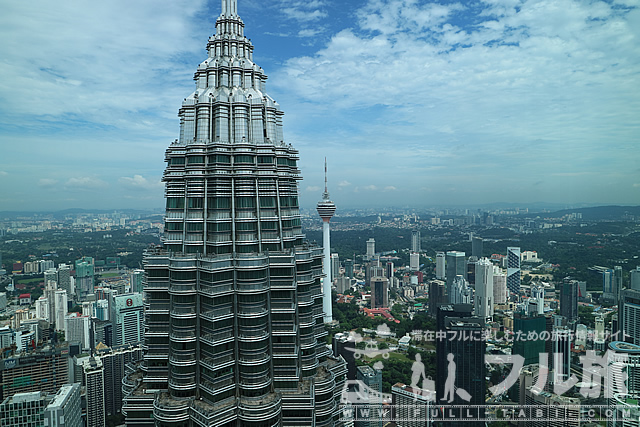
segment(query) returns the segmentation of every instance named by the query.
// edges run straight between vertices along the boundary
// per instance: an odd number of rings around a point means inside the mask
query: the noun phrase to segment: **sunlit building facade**
[[[164,248],[147,252],[144,262],[145,324],[144,356],[139,370],[130,372],[123,381],[124,405],[127,426],[150,426],[297,426],[301,425],[340,426],[337,401],[347,370],[343,359],[333,357],[324,342],[327,334],[323,323],[322,248],[310,247],[302,233],[298,199],[298,152],[283,140],[282,115],[279,105],[265,93],[266,74],[253,61],[253,46],[244,33],[244,23],[237,14],[237,0],[222,0],[222,13],[216,23],[216,32],[207,43],[208,58],[200,64],[195,74],[196,90],[185,99],[179,112],[181,136],[166,150],[166,206]]]

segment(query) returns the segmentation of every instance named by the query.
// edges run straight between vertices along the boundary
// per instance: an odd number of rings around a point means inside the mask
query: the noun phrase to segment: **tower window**
[[[237,164],[255,164],[255,159],[253,156],[247,155],[236,155],[234,158],[234,162]]]
[[[236,198],[236,208],[255,208],[256,204],[255,198],[247,196],[242,197],[242,196]]]
[[[167,203],[166,205],[167,209],[184,209],[184,198],[167,197]]]
[[[203,198],[197,198],[192,197],[188,198],[188,207],[191,209],[202,209],[203,207]]]
[[[272,208],[276,207],[276,198],[272,196],[261,196],[259,199],[261,208]]]
[[[187,158],[187,164],[191,165],[192,164],[204,164],[204,156],[191,156]]]

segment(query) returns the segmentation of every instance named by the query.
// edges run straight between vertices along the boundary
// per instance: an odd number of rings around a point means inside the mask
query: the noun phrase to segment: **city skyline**
[[[635,76],[640,69],[638,38],[640,11],[633,1],[561,1],[429,2],[402,0],[316,1],[268,1],[240,0],[239,11],[251,32],[257,60],[269,77],[270,93],[284,109],[285,139],[301,152],[300,204],[311,208],[322,193],[324,156],[332,167],[330,187],[333,201],[344,209],[377,204],[453,205],[502,202],[637,204],[640,198],[637,142],[640,106]],[[41,2],[7,4],[0,31],[7,43],[1,46],[0,133],[0,205],[10,210],[159,208],[163,206],[162,153],[178,132],[180,100],[195,87],[190,79],[203,54],[201,41],[215,32],[211,21],[219,12],[220,0],[203,1],[149,2],[78,5]]]

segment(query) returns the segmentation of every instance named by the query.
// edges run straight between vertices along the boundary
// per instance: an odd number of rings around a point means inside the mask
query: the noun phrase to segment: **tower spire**
[[[222,0],[222,15],[227,16],[225,17],[237,16],[237,0]]]
[[[329,199],[329,195],[327,181],[327,160],[325,156],[325,162],[324,166],[325,172],[325,187],[323,195],[323,200],[328,201]]]

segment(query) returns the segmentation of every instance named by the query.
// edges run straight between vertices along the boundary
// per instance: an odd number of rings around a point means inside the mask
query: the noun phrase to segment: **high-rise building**
[[[0,349],[4,349],[9,347],[14,344],[15,340],[15,335],[13,330],[8,326],[0,328]],[[0,398],[2,389],[0,386]]]
[[[347,292],[351,289],[351,279],[345,276],[341,276],[336,279],[336,289],[338,294],[344,294]]]
[[[419,271],[420,263],[420,254],[418,253],[412,252],[410,255],[410,270],[413,271]]]
[[[618,427],[637,426],[636,422],[640,420],[639,416],[640,412],[638,404],[638,398],[640,398],[640,346],[634,344],[618,341],[609,343],[607,355],[607,367],[609,368],[616,363],[623,369],[607,369],[610,374],[605,377],[605,389],[616,392],[608,399],[612,415],[608,420],[608,426]]]
[[[67,298],[67,294],[65,290],[55,290],[54,295],[55,324],[57,330],[64,330],[65,326],[65,318],[67,314],[68,310]]]
[[[298,151],[284,141],[280,106],[265,93],[266,75],[253,61],[253,46],[244,33],[244,24],[238,15],[236,0],[225,0],[214,34],[207,43],[208,58],[196,70],[196,91],[186,98],[180,110],[180,137],[166,150],[166,217],[163,249],[149,250],[145,256],[145,355],[139,370],[123,378],[123,411],[128,426],[150,426],[156,423],[197,424],[206,427],[220,426],[305,425],[331,426],[338,423],[339,413],[335,398],[341,391],[346,370],[344,360],[334,358],[325,344],[322,280],[323,250],[309,245],[302,232],[298,198]]]
[[[472,253],[471,255],[477,257],[475,258],[479,259],[483,258],[483,239],[480,237],[474,236],[472,239]]]
[[[578,302],[590,302],[590,297],[588,293],[587,292],[587,285],[586,281],[577,281],[578,291]]]
[[[79,302],[85,299],[87,295],[93,293],[94,287],[94,260],[90,257],[84,257],[75,261],[76,281],[75,297]]]
[[[57,270],[53,269],[49,269],[44,272],[44,282],[45,286],[52,282],[56,283],[56,287],[57,286],[58,278]]]
[[[603,282],[603,288],[602,301],[609,304],[612,304],[616,302],[615,277],[614,269],[608,269],[602,272]]]
[[[95,317],[96,317],[100,320],[109,320],[110,318],[109,307],[109,301],[105,299],[100,299],[95,302]]]
[[[385,268],[385,277],[387,277],[391,283],[393,276],[394,278],[395,267],[393,262],[391,261],[390,261],[386,263]]]
[[[84,377],[84,382],[86,397],[86,427],[105,427],[106,423],[105,402],[105,387],[104,368],[102,362],[99,358],[90,357],[83,363]]]
[[[395,412],[393,418],[397,426],[406,427],[427,427],[432,425],[431,418],[430,408],[432,404],[430,398],[432,397],[421,389],[416,389],[402,383],[397,383],[392,386],[392,401]]]
[[[413,252],[420,253],[421,251],[421,234],[419,230],[413,230],[412,232],[412,236],[411,251]]]
[[[129,274],[130,288],[130,292],[134,293],[138,293],[143,294],[143,288],[144,270],[134,270]]]
[[[336,209],[335,205],[330,199],[327,184],[327,163],[325,157],[325,189],[321,200],[317,205],[317,211],[323,221],[323,271],[325,276],[322,280],[323,284],[322,288],[323,296],[324,323],[329,323],[333,320],[332,309],[332,287],[333,277],[338,277],[332,275],[332,266],[330,250],[330,220],[335,213]],[[338,267],[339,269],[339,260]]]
[[[367,240],[366,245],[366,256],[369,260],[374,258],[375,254],[375,238],[371,238]]]
[[[123,295],[115,295],[112,301],[110,319],[113,326],[113,346],[131,345],[136,346],[142,342],[144,335],[144,316],[142,294],[131,293]]]
[[[107,415],[118,415],[121,411],[123,398],[122,389],[122,380],[125,376],[126,368],[127,364],[134,364],[142,359],[142,352],[141,347],[127,347],[116,349],[110,349],[103,351],[98,351],[104,370],[105,392],[105,410]]]
[[[96,310],[95,302],[90,301],[86,301],[82,303],[82,314],[83,316],[87,316],[91,318],[96,316]]]
[[[388,286],[389,282],[387,278],[382,276],[378,276],[376,277],[372,277],[371,282],[371,308],[388,308]]]
[[[57,276],[58,288],[66,291],[68,296],[73,295],[73,290],[71,284],[71,266],[64,264],[59,264],[56,272]]]
[[[340,263],[339,256],[337,253],[333,253],[332,255],[331,253],[331,277],[333,282],[336,279],[340,276]]]
[[[380,262],[379,258],[375,258],[368,263],[367,262],[365,278],[365,283],[370,286],[371,284],[371,279],[374,277],[385,277],[385,269]]]
[[[473,304],[444,304],[438,306],[436,312],[436,333],[446,333],[446,327],[448,323],[448,319],[453,319],[472,318]],[[447,371],[448,361],[448,353],[445,340],[436,340],[436,377],[435,381],[436,385],[436,400],[439,401],[444,396],[445,383],[448,375]]]
[[[542,315],[544,312],[544,308],[545,290],[544,286],[534,285],[530,289],[530,294],[531,298],[529,300],[531,306],[532,300],[536,305],[536,313]]]
[[[80,343],[82,350],[90,350],[92,346],[90,336],[91,318],[88,316],[78,316],[77,313],[69,313],[65,318],[64,328],[65,334],[65,340],[70,343]]]
[[[493,293],[494,303],[498,305],[505,304],[507,301],[507,294],[506,275],[502,269],[498,266],[494,266],[493,277]]]
[[[446,276],[447,294],[450,295],[450,291],[454,280],[457,276],[461,276],[466,277],[465,271],[466,267],[465,254],[464,252],[454,251],[450,251],[446,253]]]
[[[31,261],[33,262],[25,262],[24,265],[24,273],[27,274],[36,274],[39,272],[39,268],[40,268],[39,262],[35,261]]]
[[[537,416],[529,418],[518,424],[527,427],[577,427],[587,424],[580,421],[581,413],[581,402],[579,398],[563,396],[540,390],[535,387],[539,378],[542,374],[538,365],[527,365],[521,371],[518,378],[519,390],[519,403],[530,407],[531,413],[537,414]]]
[[[367,402],[370,416],[370,419],[363,418],[355,421],[355,427],[382,427],[384,423],[381,419],[382,401],[378,396],[382,393],[382,371],[366,365],[356,367],[356,377],[358,385],[362,386],[358,391],[362,401]]]
[[[52,400],[44,410],[45,426],[54,427],[83,427],[81,400],[81,385],[77,383],[73,384],[64,384],[52,398]]]
[[[486,320],[492,320],[494,312],[493,269],[493,264],[487,258],[483,258],[475,263],[475,275],[476,279],[475,284],[475,299],[474,297],[475,313],[476,316]]]
[[[436,256],[436,279],[441,280],[445,279],[445,253],[441,252],[438,252]]]
[[[29,427],[44,426],[45,418],[44,413],[49,400],[46,393],[40,392],[29,392],[27,393],[19,393],[5,399],[0,405],[0,425],[3,427]]]
[[[614,269],[614,296],[616,301],[618,300],[621,290],[622,292],[623,286],[623,270],[621,266],[615,266]]]
[[[345,275],[345,276],[350,278],[354,278],[354,262],[352,259],[348,259],[344,261]]]
[[[515,313],[513,319],[513,330],[517,337],[518,332],[523,339],[514,339],[512,350],[512,354],[524,357],[525,361],[524,365],[539,363],[539,354],[545,352],[545,340],[539,338],[541,333],[546,331],[546,321],[544,316],[534,315],[528,315],[524,313]],[[531,337],[536,337],[536,339],[528,339]]]
[[[553,354],[551,358],[551,362],[553,371],[553,381],[554,383],[566,381],[571,375],[570,369],[571,351],[571,337],[572,335],[570,329],[565,326],[554,326],[553,331],[551,335],[552,341]]]
[[[630,273],[630,289],[636,290],[640,290],[640,266],[637,266],[635,270],[631,270]]]
[[[429,284],[429,313],[432,317],[436,317],[437,313],[437,309],[439,305],[444,304],[448,302],[447,296],[445,290],[446,290],[444,281],[439,280],[432,280]]]
[[[621,335],[621,340],[638,345],[640,345],[640,290],[626,289],[621,292],[620,300],[618,306],[618,324]]]
[[[356,346],[355,340],[350,338],[349,334],[341,333],[337,333],[333,336],[332,343],[332,349],[334,357],[342,357],[346,361],[347,367],[347,379],[351,381],[356,380],[356,363],[355,358]]]
[[[520,260],[521,262],[520,253],[520,248],[516,247],[507,247],[507,287],[509,292],[519,295],[520,291],[521,277]]]
[[[475,287],[476,280],[475,275],[476,277],[476,263],[478,262],[478,258],[475,257],[475,256],[471,256],[467,259],[465,269],[465,276],[464,276],[471,285]]]
[[[51,323],[51,320],[49,310],[49,303],[48,299],[42,296],[35,301],[36,317],[40,319],[44,319]]]
[[[0,359],[0,372],[2,388],[0,395],[0,399],[4,399],[18,393],[25,393],[39,391],[50,393],[56,393],[59,388],[67,382],[68,376],[68,359],[69,347],[48,348],[12,357]]]
[[[561,285],[560,308],[560,313],[570,321],[578,319],[578,302],[579,286],[577,281],[569,279],[565,279]]]
[[[437,400],[445,397],[445,379],[450,371],[455,367],[455,390],[461,389],[467,392],[471,397],[470,401],[463,400],[458,392],[453,392],[452,402],[446,401],[453,405],[485,405],[486,385],[485,375],[486,371],[484,362],[486,347],[486,343],[483,339],[474,340],[468,339],[466,340],[462,337],[481,336],[485,324],[484,320],[476,317],[445,317],[442,330],[446,333],[446,337],[456,337],[452,339],[447,339],[436,342],[437,371],[440,384],[436,380]],[[471,407],[468,412],[472,417],[484,416],[484,410]],[[455,420],[452,425],[468,426],[477,424],[462,420]]]
[[[48,312],[49,316],[48,321],[53,325],[56,321],[56,315],[55,305],[56,299],[55,294],[57,290],[57,284],[54,280],[45,282],[45,287],[43,292],[43,296],[47,299],[49,307],[48,308]]]
[[[606,350],[605,346],[606,342],[605,325],[605,320],[604,315],[600,314],[595,317],[594,345],[594,350],[599,352],[603,352]]]
[[[462,276],[456,276],[456,278],[454,279],[449,300],[450,304],[471,304],[472,300],[473,292],[468,283],[466,279]]]

